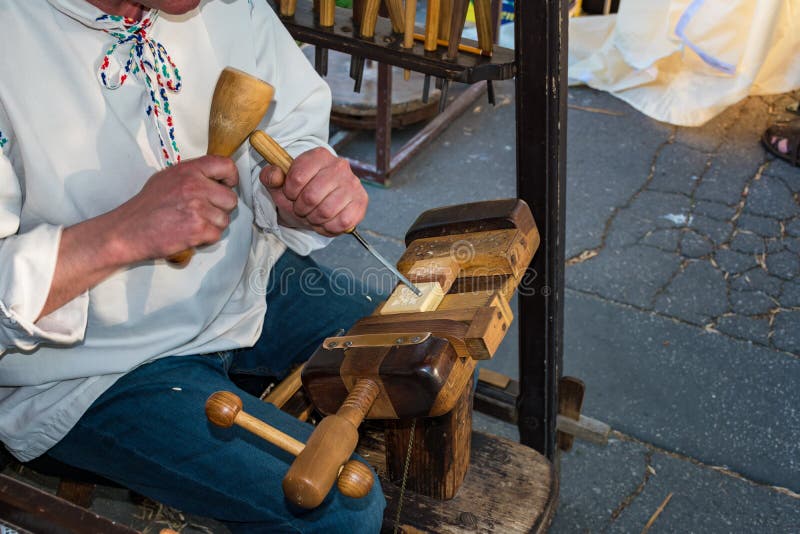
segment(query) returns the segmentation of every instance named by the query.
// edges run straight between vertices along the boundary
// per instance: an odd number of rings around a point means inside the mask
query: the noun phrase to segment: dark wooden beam
[[[517,174],[518,196],[529,204],[539,227],[542,244],[520,289],[519,307],[520,341],[520,395],[518,401],[518,424],[521,442],[532,447],[553,461],[556,450],[557,385],[562,371],[563,303],[565,212],[567,52],[567,2],[563,0],[516,1],[515,14],[515,47],[517,66],[516,86]]]
[[[282,18],[283,23],[295,39],[302,42],[400,67],[446,79],[466,83],[474,83],[479,81],[509,79],[515,75],[514,52],[505,48],[495,47],[492,57],[460,52],[453,61],[445,59],[446,47],[440,45],[435,52],[425,52],[422,42],[416,42],[411,50],[402,48],[402,34],[393,34],[391,24],[387,19],[379,18],[373,39],[365,39],[360,37],[352,20],[352,10],[336,7],[334,27],[322,28],[311,8],[312,0],[298,0],[296,14],[292,17]],[[477,48],[477,42],[463,38],[463,43]]]

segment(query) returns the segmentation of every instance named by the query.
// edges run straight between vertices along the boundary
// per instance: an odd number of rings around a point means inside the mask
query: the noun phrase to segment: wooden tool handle
[[[327,494],[342,466],[354,452],[358,441],[358,428],[380,391],[376,383],[368,379],[360,379],[356,384],[336,414],[325,417],[311,435],[305,447],[292,464],[283,481],[284,493],[289,500],[299,506],[306,508],[313,508],[319,505]],[[357,488],[363,486],[356,475]]]
[[[236,425],[245,429],[297,457],[283,483],[285,495],[295,503],[305,508],[314,508],[322,502],[335,482],[344,496],[355,498],[362,498],[368,494],[374,482],[372,471],[361,462],[349,459],[358,440],[358,433],[356,428],[354,437],[349,434],[347,444],[354,440],[353,449],[345,456],[335,454],[327,455],[327,448],[320,449],[324,453],[319,457],[314,457],[316,465],[311,478],[306,478],[301,481],[289,478],[289,474],[307,447],[303,443],[243,411],[241,399],[234,393],[223,391],[213,393],[206,402],[205,411],[208,419],[215,425],[226,428]],[[339,426],[334,420],[333,425],[334,430],[333,439],[342,437]],[[353,426],[347,420],[343,419],[345,425]],[[345,435],[349,429],[345,426]],[[308,443],[311,444],[314,434]],[[301,469],[301,474],[307,472]]]
[[[320,7],[319,20],[320,26],[325,27],[330,27],[334,26],[335,16],[335,0],[320,0]]]
[[[266,113],[274,94],[274,88],[269,84],[240,70],[229,67],[223,70],[218,78],[212,98],[210,113],[207,154],[226,157],[230,157],[244,141],[247,136],[255,129]],[[187,249],[166,258],[170,263],[180,266],[188,264],[194,254],[194,249]]]
[[[415,18],[416,12],[417,0],[405,0],[404,31],[403,48],[409,49],[413,47],[414,43]]]
[[[405,25],[405,18],[404,13],[403,0],[385,0],[386,6],[392,26],[393,33],[403,33]]]
[[[256,130],[249,137],[251,145],[268,163],[281,169],[285,176],[288,172],[294,159],[291,156],[281,145],[270,136],[261,130]],[[281,187],[283,184],[273,184],[273,187]]]
[[[482,52],[486,55],[491,55],[493,51],[494,38],[493,33],[493,25],[491,9],[491,0],[474,0],[475,15],[479,46]]]
[[[427,51],[435,51],[437,48],[437,43],[439,19],[440,13],[440,0],[428,0],[426,20],[424,49]]]
[[[380,0],[366,0],[360,28],[361,32],[361,37],[366,38],[373,38],[377,21],[378,13],[380,5]]]
[[[297,0],[280,0],[280,15],[284,17],[293,17],[295,13]]]
[[[449,29],[447,59],[455,59],[458,53],[458,47],[460,43],[468,7],[468,0],[452,0],[452,8]]]

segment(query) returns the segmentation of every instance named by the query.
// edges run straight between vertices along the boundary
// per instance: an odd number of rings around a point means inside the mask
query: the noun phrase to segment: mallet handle
[[[224,429],[236,424],[296,457],[283,482],[284,493],[293,503],[305,508],[314,508],[322,502],[335,482],[344,495],[360,499],[368,494],[374,482],[372,471],[361,462],[349,459],[355,449],[358,438],[357,429],[353,429],[349,420],[343,418],[339,421],[324,419],[312,435],[307,445],[243,411],[241,399],[233,393],[225,391],[217,391],[206,400],[205,410],[208,420]],[[318,447],[319,438],[324,438],[324,447]],[[346,454],[341,453],[348,448],[350,452]],[[343,422],[344,430],[339,429]],[[300,469],[295,468],[299,461]],[[324,430],[331,429],[333,434]]]

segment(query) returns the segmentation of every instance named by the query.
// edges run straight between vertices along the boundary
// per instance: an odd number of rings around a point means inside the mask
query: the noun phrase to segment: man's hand
[[[260,180],[269,192],[277,208],[280,222],[288,227],[314,229],[319,234],[331,237],[355,228],[365,216],[368,202],[368,195],[345,159],[336,157],[324,148],[317,148],[306,152],[295,159],[286,176],[277,166],[267,166],[260,172]]]
[[[153,175],[138,194],[109,214],[117,224],[119,240],[126,252],[125,257],[129,263],[143,260],[164,258],[186,249],[217,242],[230,222],[230,213],[237,207],[238,197],[232,188],[238,184],[238,171],[232,159],[215,156],[203,156],[168,168]]]

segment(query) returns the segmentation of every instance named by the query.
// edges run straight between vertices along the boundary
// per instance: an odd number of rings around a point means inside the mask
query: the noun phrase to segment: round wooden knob
[[[219,391],[212,394],[205,403],[205,412],[208,419],[214,424],[218,426],[227,428],[233,425],[237,416],[242,410],[242,402],[240,398],[233,393],[225,391]]]
[[[374,481],[373,474],[369,467],[360,461],[351,460],[343,465],[338,477],[337,486],[343,495],[353,498],[362,498],[366,496],[372,488]]]

